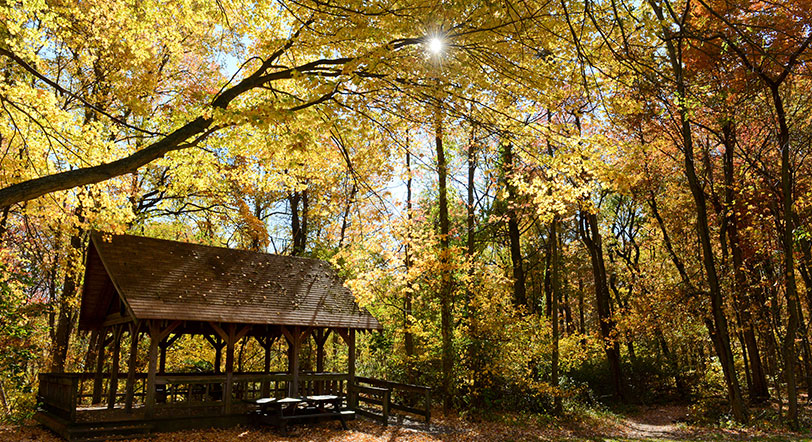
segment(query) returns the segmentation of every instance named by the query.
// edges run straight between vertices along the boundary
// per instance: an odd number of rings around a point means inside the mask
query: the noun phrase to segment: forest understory
[[[719,441],[728,440],[751,441],[791,441],[812,439],[810,433],[792,432],[775,425],[767,416],[775,416],[775,407],[753,408],[754,420],[749,426],[712,424],[693,420],[690,406],[685,404],[625,406],[617,410],[586,410],[574,411],[558,418],[535,414],[501,413],[462,417],[457,413],[443,414],[441,408],[435,410],[431,425],[404,419],[393,418],[389,426],[385,427],[372,420],[361,418],[349,422],[350,431],[343,431],[338,423],[333,422],[310,426],[292,426],[287,436],[281,436],[271,428],[255,427],[241,427],[229,429],[209,429],[156,434],[146,438],[128,439],[133,442],[161,441],[166,442],[194,441],[207,442],[272,442],[279,441],[302,442],[388,442],[483,441],[549,441],[562,440],[585,441]],[[62,440],[45,428],[33,425],[0,427],[0,440],[11,442],[56,442]],[[812,409],[806,407],[802,409],[803,420],[810,420]]]

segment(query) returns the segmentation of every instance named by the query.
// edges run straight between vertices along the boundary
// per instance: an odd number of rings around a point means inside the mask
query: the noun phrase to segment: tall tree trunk
[[[784,360],[784,376],[787,384],[788,404],[788,413],[791,427],[795,429],[799,428],[797,390],[795,372],[797,357],[795,346],[795,342],[799,325],[799,315],[797,310],[798,300],[794,263],[793,214],[794,210],[793,187],[790,152],[790,136],[783,101],[779,91],[779,82],[773,82],[770,88],[779,126],[778,137],[781,153],[781,180],[783,225],[781,242],[783,254],[783,272],[788,316],[785,335],[782,349]]]
[[[584,303],[584,290],[583,281],[579,276],[578,281],[578,305],[579,321],[579,325],[578,330],[580,335],[585,335],[586,331]]]
[[[438,172],[439,212],[441,283],[440,295],[441,307],[442,367],[442,379],[443,405],[445,410],[450,410],[452,403],[452,379],[454,358],[452,328],[452,276],[450,266],[450,240],[449,236],[450,230],[447,194],[447,176],[448,172],[443,145],[443,127],[442,114],[438,103],[435,113],[435,143]]]
[[[661,29],[676,88],[677,105],[683,148],[684,169],[688,183],[696,208],[696,227],[702,252],[702,259],[710,295],[713,330],[709,330],[725,377],[728,397],[734,418],[741,422],[747,421],[747,410],[742,397],[731,348],[727,320],[724,311],[724,301],[716,269],[708,222],[706,197],[701,183],[696,174],[692,129],[686,102],[687,90],[684,76],[682,54],[682,35],[676,33],[666,25],[667,21],[663,10],[656,0],[648,0],[655,14],[663,25]]]
[[[474,186],[476,166],[475,136],[473,128],[467,152],[467,164],[468,168],[467,181],[466,227],[467,232],[466,239],[466,256],[472,264],[474,255],[475,243],[475,203]],[[468,273],[469,279],[472,279],[474,274],[474,268],[471,264],[468,269]],[[467,295],[469,302],[472,298],[472,293],[470,293],[470,284]]]
[[[85,356],[83,372],[89,373],[93,372],[94,366],[96,359],[98,348],[98,343],[100,338],[102,340],[100,330],[96,329],[91,331],[89,336],[88,343],[88,348]]]
[[[346,203],[344,214],[343,214],[338,247],[341,248],[345,239],[347,227],[348,227],[351,209],[353,205],[357,191],[357,187],[354,183],[351,188],[349,196]],[[407,204],[410,204],[410,201],[407,201]],[[411,180],[411,175],[408,179]],[[407,163],[409,161],[407,156]],[[407,154],[408,157],[408,151]]]
[[[552,259],[552,255],[551,251],[553,247],[551,241],[553,240],[548,236],[546,247],[547,251],[545,258],[545,262],[543,284],[544,297],[545,297],[544,313],[545,317],[550,318],[552,313],[552,265],[553,267]]]
[[[475,269],[473,264],[475,249],[475,202],[474,187],[476,167],[476,145],[475,128],[472,127],[467,153],[467,190],[466,213],[466,256],[469,263],[467,271],[468,275],[468,282],[466,290],[467,312],[469,323],[469,336],[470,342],[468,350],[473,381],[474,400],[478,404],[480,400],[480,393],[484,386],[483,373],[484,357],[480,353],[481,343],[479,313],[473,301],[474,294],[471,289],[474,279]]]
[[[506,188],[508,195],[507,208],[508,220],[508,230],[512,267],[512,271],[514,291],[514,303],[518,306],[527,306],[526,288],[522,254],[521,251],[521,242],[517,208],[517,191],[511,180],[514,170],[512,146],[509,142],[503,148],[503,170]]]
[[[572,308],[570,303],[569,290],[562,289],[563,299],[563,307],[565,327],[566,333],[569,334],[573,333],[574,330],[574,326],[572,314]],[[559,239],[559,250],[561,247],[561,243]]]
[[[610,311],[610,298],[602,246],[602,238],[599,231],[597,218],[595,214],[582,212],[580,216],[580,231],[582,239],[590,255],[592,266],[596,299],[596,306],[603,345],[612,378],[614,395],[620,400],[625,400],[625,388],[620,357],[619,344],[615,329],[615,324]]]
[[[289,197],[289,202],[291,211],[292,252],[290,253],[294,256],[303,256],[306,249],[307,232],[308,222],[308,192],[306,188],[300,192],[293,192]],[[299,206],[301,202],[301,213]]]
[[[81,206],[76,209],[77,222],[76,231],[70,236],[70,244],[67,250],[67,266],[64,278],[62,293],[60,297],[56,322],[50,371],[54,373],[60,373],[64,372],[71,334],[77,317],[76,301],[79,291],[84,252],[84,243],[85,231],[81,225],[84,221]]]
[[[406,160],[407,182],[406,181],[407,193],[406,199],[407,217],[407,238],[404,250],[404,259],[407,277],[406,277],[407,285],[404,298],[404,325],[405,329],[404,338],[404,343],[407,360],[407,377],[410,382],[415,383],[412,358],[415,354],[414,334],[411,332],[412,322],[413,294],[410,273],[412,264],[411,259],[412,197],[412,182],[411,157],[408,147],[408,141],[407,139]]]
[[[727,120],[722,123],[723,142],[725,146],[724,163],[725,197],[725,207],[720,214],[726,227],[734,273],[734,288],[733,292],[740,318],[744,348],[749,356],[749,395],[752,402],[758,403],[766,401],[769,397],[769,393],[766,375],[762,365],[760,352],[757,344],[748,294],[747,279],[744,268],[745,266],[738,228],[738,220],[734,206],[735,195],[734,190],[734,177],[733,162],[736,139],[735,129],[732,121]]]
[[[558,215],[555,215],[550,225],[550,237],[552,261],[553,261],[552,272],[552,304],[551,312],[552,334],[551,376],[551,381],[552,387],[556,389],[554,399],[554,405],[553,410],[554,414],[558,415],[562,413],[562,398],[557,390],[559,385],[559,309],[561,261],[559,256],[557,231],[559,222]]]

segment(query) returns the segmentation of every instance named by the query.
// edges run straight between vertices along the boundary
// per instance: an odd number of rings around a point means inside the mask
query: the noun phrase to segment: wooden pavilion
[[[355,377],[355,333],[382,329],[380,322],[358,305],[330,264],[320,260],[235,250],[127,235],[112,236],[93,233],[88,250],[78,329],[100,332],[94,370],[83,373],[45,373],[40,375],[38,420],[67,439],[105,437],[114,434],[135,434],[178,429],[249,424],[256,409],[254,399],[269,397],[303,397],[309,394],[334,394],[348,397],[346,414],[353,416],[359,400],[381,405],[385,422],[390,406],[429,418],[430,397],[428,388]],[[166,354],[176,340],[183,335],[202,335],[215,350],[212,373],[166,373]],[[255,339],[264,350],[264,370],[260,372],[235,372],[235,346],[241,339]],[[347,373],[324,373],[324,346],[330,332],[341,336],[349,349]],[[288,371],[271,373],[271,347],[279,338],[287,342]],[[414,408],[390,403],[390,392],[399,388],[412,394],[425,393],[424,408]],[[300,371],[300,351],[309,338],[316,342],[316,372]],[[139,372],[139,340],[149,337],[146,372]],[[122,350],[126,351],[126,372],[120,372]],[[122,336],[129,335],[128,349],[122,349]],[[221,370],[223,351],[226,367]]]

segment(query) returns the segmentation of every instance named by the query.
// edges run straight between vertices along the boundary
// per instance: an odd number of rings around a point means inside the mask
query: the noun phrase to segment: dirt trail
[[[625,436],[630,438],[641,439],[677,439],[688,438],[692,435],[686,430],[684,426],[680,426],[679,423],[684,421],[688,413],[688,406],[680,405],[665,405],[646,408],[635,414],[625,417],[623,420]]]

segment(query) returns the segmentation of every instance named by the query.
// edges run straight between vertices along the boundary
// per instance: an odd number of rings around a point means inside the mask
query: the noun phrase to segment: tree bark
[[[307,232],[308,222],[308,191],[306,189],[299,192],[293,192],[289,197],[289,201],[291,213],[292,256],[303,256],[306,249]],[[301,212],[300,209],[300,202],[301,204]]]
[[[625,400],[625,382],[623,378],[618,339],[615,330],[615,324],[610,311],[610,297],[603,254],[602,238],[599,231],[597,218],[595,214],[581,212],[580,231],[582,239],[589,252],[592,265],[596,299],[596,307],[604,350],[612,378],[614,396],[620,400]]]
[[[411,244],[412,214],[412,184],[411,155],[408,149],[408,140],[407,142],[406,160],[407,180],[406,186],[407,188],[406,205],[407,209],[407,239],[404,247],[405,263],[407,278],[407,285],[404,297],[404,343],[407,360],[407,377],[410,382],[415,382],[414,375],[412,368],[413,363],[411,359],[415,354],[414,334],[411,332],[412,320],[413,288],[409,274],[412,266],[411,257]]]
[[[790,136],[783,101],[779,91],[779,82],[773,82],[770,88],[779,126],[778,139],[781,152],[781,180],[783,225],[781,242],[783,254],[783,274],[785,282],[785,293],[788,317],[782,350],[784,358],[784,376],[787,384],[788,404],[788,411],[791,428],[799,429],[797,388],[796,384],[795,371],[797,356],[795,348],[795,342],[799,325],[798,298],[794,264],[793,214],[794,210],[793,185],[790,153]]]
[[[680,134],[683,146],[683,160],[684,169],[695,205],[697,218],[696,227],[702,252],[702,259],[710,294],[713,330],[710,331],[725,378],[729,402],[735,419],[740,422],[747,421],[747,410],[742,397],[739,383],[735,369],[734,359],[730,343],[727,319],[724,312],[724,302],[716,268],[708,221],[706,196],[696,173],[692,130],[686,100],[687,88],[685,84],[681,48],[682,36],[665,25],[666,19],[664,12],[656,0],[648,1],[657,17],[663,25],[662,30],[667,53],[673,75],[671,79],[676,86],[677,108],[680,125]]]
[[[551,377],[551,384],[555,389],[553,413],[559,416],[562,412],[562,399],[558,389],[559,383],[559,301],[561,284],[560,283],[560,270],[561,262],[558,249],[558,236],[557,232],[559,222],[558,215],[555,215],[550,225],[550,239],[551,247],[550,252],[552,256],[552,299],[551,312],[552,334]]]
[[[14,204],[33,199],[48,193],[105,181],[115,177],[133,172],[173,151],[191,148],[197,145],[197,141],[221,127],[211,127],[214,121],[212,117],[200,116],[166,135],[159,134],[159,139],[141,150],[115,161],[94,166],[84,167],[27,180],[0,189],[0,208],[9,207]],[[211,101],[210,106],[214,109],[226,109],[231,101],[247,92],[264,86],[274,81],[290,79],[302,74],[320,75],[325,68],[338,68],[352,62],[354,58],[319,59],[293,67],[271,71],[278,63],[278,58],[295,42],[299,32],[297,30],[284,46],[266,58],[256,71],[233,86],[224,90]],[[53,88],[55,92],[66,93],[60,86],[40,73],[36,69],[9,50],[0,48],[0,54],[12,60],[28,72]],[[313,106],[329,99],[335,92],[330,92],[308,103],[304,103],[288,109],[293,112]],[[422,39],[401,39],[383,47],[393,50],[408,45],[422,44]]]
[[[503,168],[504,178],[508,196],[507,206],[508,222],[508,231],[510,247],[514,293],[514,303],[518,306],[527,306],[526,288],[523,261],[521,250],[521,242],[517,209],[517,191],[514,185],[510,181],[514,172],[512,145],[509,143],[503,146]]]
[[[76,232],[71,235],[69,247],[67,251],[67,267],[64,280],[62,293],[59,302],[56,327],[54,338],[50,371],[54,373],[60,373],[64,372],[71,334],[77,317],[76,304],[76,299],[78,295],[83,264],[85,231],[81,224],[84,220],[81,205],[76,210],[79,225]]]
[[[454,358],[452,328],[452,278],[450,266],[449,234],[450,230],[447,194],[447,176],[448,172],[443,145],[443,129],[442,116],[439,104],[435,112],[435,143],[438,172],[440,253],[441,277],[440,299],[441,303],[442,366],[442,379],[443,405],[445,410],[450,409],[452,404],[452,382]]]
[[[751,402],[760,403],[766,401],[769,397],[768,385],[755,335],[754,324],[750,308],[744,258],[741,246],[738,228],[738,219],[734,205],[735,198],[733,161],[736,144],[735,137],[735,130],[732,121],[728,120],[722,123],[723,142],[725,146],[725,153],[723,157],[724,167],[725,195],[725,207],[720,214],[726,227],[734,274],[734,287],[733,291],[740,317],[744,347],[749,357],[749,394]]]

